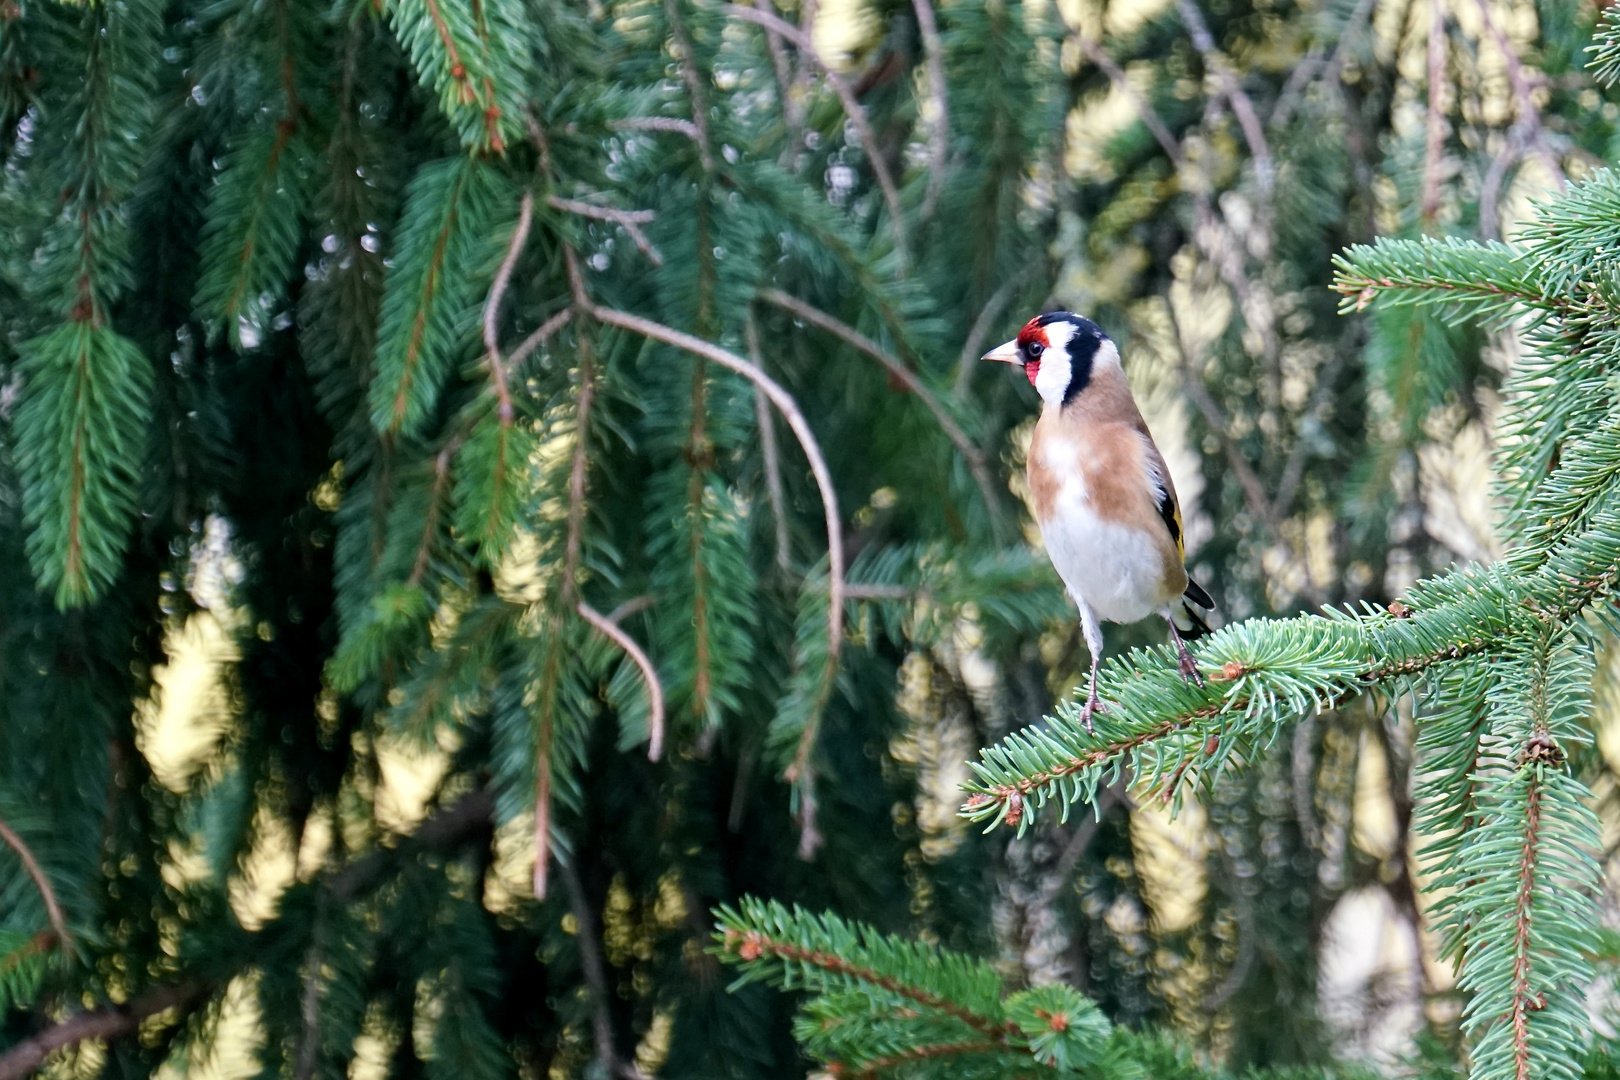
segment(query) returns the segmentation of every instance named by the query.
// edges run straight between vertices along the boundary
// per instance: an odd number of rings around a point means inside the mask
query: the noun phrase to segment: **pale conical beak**
[[[1014,364],[1022,364],[1022,358],[1019,353],[1017,340],[1013,339],[988,352],[980,358],[985,361],[995,361]]]

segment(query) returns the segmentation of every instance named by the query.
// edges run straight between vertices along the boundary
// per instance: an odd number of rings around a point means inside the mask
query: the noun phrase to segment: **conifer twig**
[[[569,307],[563,309],[547,319],[534,331],[512,352],[507,361],[509,369],[516,370],[530,355],[570,322],[573,316],[573,309]]]
[[[766,29],[766,40],[778,88],[779,102],[788,131],[789,156],[796,150],[801,140],[804,120],[803,110],[798,100],[792,67],[785,50],[781,36],[774,31]],[[756,8],[768,14],[775,14],[770,0],[754,0]]]
[[[944,49],[931,0],[912,0],[924,49],[931,101],[937,116],[930,132],[929,177],[920,217],[925,222],[933,216],[942,189],[948,162],[949,140],[949,105],[944,60]]]
[[[671,34],[680,53],[678,58],[683,81],[690,97],[690,108],[701,165],[705,173],[713,174],[715,168],[708,124],[708,103],[703,80],[697,67],[693,44],[681,19],[679,7],[681,0],[664,0],[663,6]]]
[[[768,31],[773,31],[794,44],[802,56],[813,60],[839,99],[850,122],[862,144],[888,209],[897,254],[903,267],[907,259],[906,254],[907,246],[904,219],[898,190],[867,119],[865,111],[847,83],[819,54],[809,34],[772,14],[734,3],[727,3],[724,9],[728,14],[755,24]]]
[[[958,399],[966,395],[971,375],[978,365],[987,338],[992,328],[1005,311],[1016,293],[1033,275],[1037,263],[1027,263],[1017,272],[1007,278],[985,303],[976,318],[965,341],[960,355],[954,392]]]
[[[788,422],[808,460],[822,498],[827,527],[829,554],[829,663],[835,662],[842,643],[842,615],[845,573],[844,556],[836,493],[828,467],[813,433],[793,397],[759,368],[743,358],[705,340],[631,313],[597,306],[586,297],[589,314],[602,323],[618,327],[687,351],[716,363],[749,379],[766,394]]]
[[[702,142],[701,132],[692,121],[673,117],[632,117],[611,122],[610,126],[616,130],[650,131],[667,132],[680,134],[696,142]]]
[[[1503,57],[1510,86],[1514,95],[1519,114],[1518,125],[1522,126],[1526,142],[1541,156],[1552,177],[1555,188],[1560,191],[1566,190],[1567,182],[1563,169],[1548,143],[1522,62],[1516,49],[1494,17],[1488,0],[1476,0],[1483,23]]]
[[[579,216],[614,223],[624,228],[637,246],[657,268],[663,265],[662,255],[638,226],[655,220],[655,212],[649,210],[631,211],[610,207],[604,207],[576,200],[549,195],[547,201],[551,207]]]
[[[112,1040],[134,1034],[146,1019],[172,1009],[188,1009],[212,992],[213,985],[205,980],[192,978],[154,988],[122,1004],[111,1005],[73,1015],[15,1044],[0,1055],[0,1080],[22,1080],[40,1068],[51,1054],[87,1040]]]
[[[599,612],[583,601],[578,601],[575,608],[579,615],[627,654],[640,671],[647,689],[649,704],[649,725],[650,731],[648,759],[656,762],[660,758],[664,735],[665,709],[663,689],[658,675],[646,653],[615,621]]]
[[[498,413],[502,427],[509,427],[514,419],[514,408],[508,385],[506,369],[501,358],[498,343],[498,325],[499,313],[517,261],[527,240],[533,221],[533,193],[525,189],[521,197],[518,223],[492,285],[483,315],[483,332],[488,364],[498,400]]]
[[[1194,45],[1219,81],[1243,132],[1255,165],[1257,191],[1261,199],[1260,216],[1266,230],[1270,228],[1275,179],[1275,168],[1264,130],[1252,101],[1243,89],[1240,81],[1218,49],[1195,0],[1177,0],[1177,7]]]
[[[73,937],[68,929],[66,918],[49,879],[27,843],[11,827],[4,819],[0,817],[0,838],[16,853],[41,896],[48,920],[64,953],[70,957],[77,956],[77,948]]]
[[[990,513],[999,519],[1001,508],[985,457],[945,409],[938,398],[912,369],[867,337],[837,318],[778,289],[768,288],[758,293],[762,299],[834,335],[882,364],[889,374],[922,402],[967,463]]]
[[[768,402],[764,394],[756,390],[754,396],[756,411],[756,425],[759,432],[768,499],[772,509],[775,531],[777,566],[785,574],[791,571],[791,552],[784,491],[773,419]],[[764,365],[757,326],[751,311],[745,323],[745,338],[751,361],[763,371]]]

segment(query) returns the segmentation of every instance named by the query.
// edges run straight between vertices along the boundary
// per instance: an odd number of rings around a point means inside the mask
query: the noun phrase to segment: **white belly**
[[[1096,516],[1080,485],[1072,481],[1064,486],[1054,517],[1040,524],[1043,541],[1053,565],[1073,595],[1090,605],[1100,619],[1127,624],[1158,613],[1170,598],[1164,597],[1164,567],[1162,551],[1156,539],[1139,529],[1104,521]]]

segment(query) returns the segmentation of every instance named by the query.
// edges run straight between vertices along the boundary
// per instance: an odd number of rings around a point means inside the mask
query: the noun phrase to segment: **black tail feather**
[[[1179,633],[1184,640],[1195,640],[1212,632],[1198,608],[1213,609],[1215,604],[1206,591],[1189,577],[1187,586],[1173,620]]]
[[[1216,606],[1214,601],[1204,589],[1189,576],[1184,596],[1199,606],[1208,610],[1213,610]]]

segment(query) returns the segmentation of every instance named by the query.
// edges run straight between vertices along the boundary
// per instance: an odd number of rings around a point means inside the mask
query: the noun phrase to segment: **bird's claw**
[[[1109,711],[1103,702],[1092,692],[1082,709],[1080,718],[1084,727],[1088,734],[1093,733],[1093,715],[1099,713],[1105,713]]]
[[[1183,650],[1180,655],[1178,662],[1178,670],[1184,680],[1192,683],[1203,689],[1207,683],[1198,668],[1195,660],[1190,653]]]

